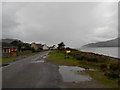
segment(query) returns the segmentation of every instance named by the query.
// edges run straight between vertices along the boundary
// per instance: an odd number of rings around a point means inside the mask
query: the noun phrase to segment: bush
[[[78,56],[77,55],[76,60],[83,60],[84,58],[84,56]]]
[[[112,63],[110,66],[110,70],[111,70],[115,71],[119,69],[120,71],[120,65],[117,63]]]
[[[115,72],[110,72],[103,74],[108,77],[110,79],[115,79],[119,78],[119,74]]]
[[[31,51],[33,52],[37,51],[33,48],[31,48]]]
[[[103,71],[107,69],[107,65],[105,64],[101,64],[103,65],[100,65],[101,70],[103,70]]]

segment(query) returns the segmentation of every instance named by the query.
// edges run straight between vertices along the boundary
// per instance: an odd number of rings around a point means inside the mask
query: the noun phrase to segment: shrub
[[[119,69],[120,71],[120,65],[117,63],[112,63],[110,66],[110,70],[111,70],[115,71]]]
[[[119,78],[119,74],[115,72],[110,72],[103,74],[108,77],[110,79],[115,79]]]
[[[83,60],[84,58],[84,56],[78,56],[77,55],[76,60]]]
[[[30,49],[32,50],[30,51],[35,52],[35,49],[33,48]]]
[[[103,71],[107,69],[107,65],[105,64],[101,64],[103,65],[100,65],[101,70],[103,70]]]

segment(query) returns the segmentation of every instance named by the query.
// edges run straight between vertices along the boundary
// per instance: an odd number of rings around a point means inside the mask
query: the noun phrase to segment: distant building
[[[36,44],[35,43],[31,43],[31,47],[35,49],[36,50],[38,50],[38,48]]]
[[[40,49],[39,48],[36,44],[37,43],[32,43],[31,46],[33,48],[36,50]]]
[[[42,47],[43,50],[48,50],[50,48],[45,44],[43,44]]]
[[[44,45],[40,44],[32,43],[31,46],[32,47],[36,50],[48,50],[49,48],[46,44],[42,44]]]

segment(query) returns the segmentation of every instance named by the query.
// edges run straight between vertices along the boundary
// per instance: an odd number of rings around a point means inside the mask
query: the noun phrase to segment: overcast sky
[[[68,46],[78,48],[85,44],[93,42],[103,41],[113,39],[118,37],[118,20],[118,7],[117,2],[81,2],[77,3],[69,2],[56,2],[58,3],[50,2],[51,3],[46,2],[42,2],[36,3],[32,2],[30,3],[20,2],[16,3],[8,2],[7,3],[3,3],[2,9],[2,37],[5,38],[14,38],[19,39],[26,42],[35,42],[46,43],[47,45],[51,45],[60,43],[62,41]]]

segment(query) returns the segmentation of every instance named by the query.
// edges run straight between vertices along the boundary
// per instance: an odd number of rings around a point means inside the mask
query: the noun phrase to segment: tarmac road
[[[62,83],[63,81],[58,69],[59,69],[58,66],[50,63],[46,62],[43,61],[46,56],[48,55],[49,51],[45,51],[47,52],[43,52],[32,56],[30,56],[18,61],[16,61],[7,66],[4,66],[2,69],[2,88],[58,88],[62,86]]]

